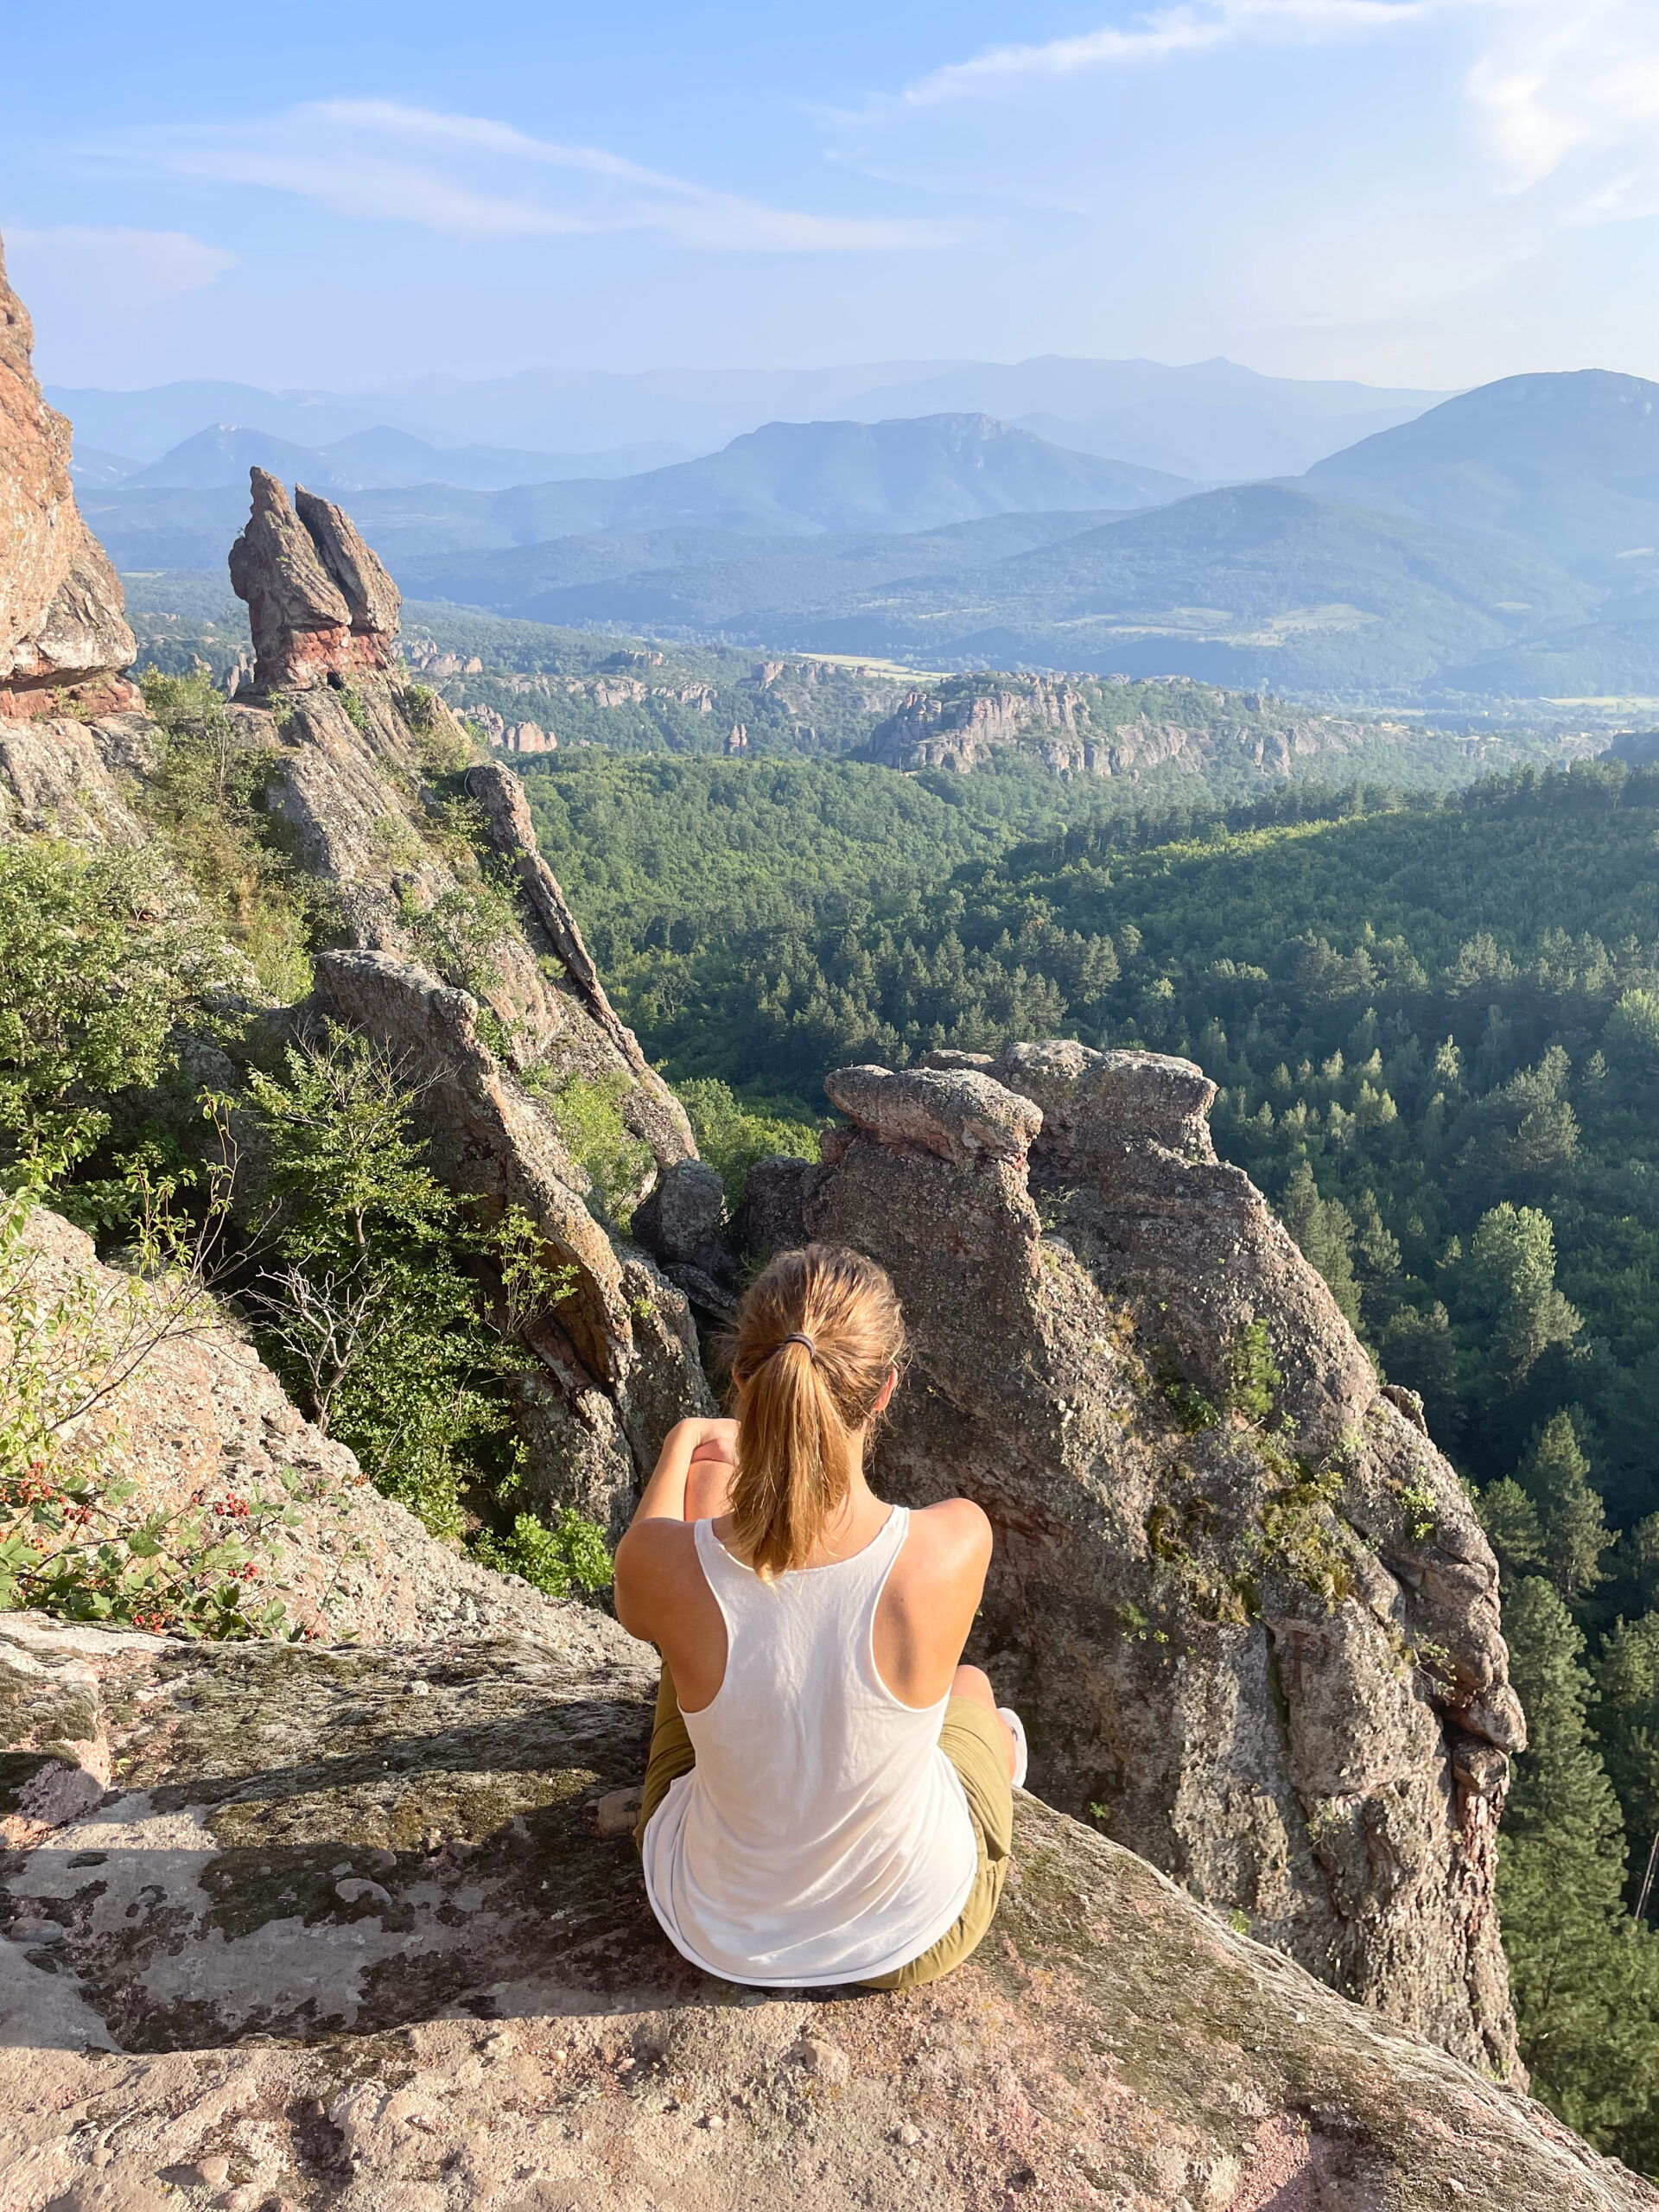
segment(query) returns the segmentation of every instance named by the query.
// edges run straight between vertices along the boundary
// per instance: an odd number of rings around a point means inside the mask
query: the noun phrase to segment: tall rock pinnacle
[[[107,556],[78,514],[69,471],[71,428],[67,421],[46,404],[31,366],[32,327],[26,310],[10,286],[0,257],[0,717],[26,718],[49,709],[54,690],[98,683],[103,704],[125,703],[130,693],[111,679],[136,656],[135,639],[124,620],[121,587]]]
[[[293,506],[276,478],[257,467],[250,469],[253,512],[229,556],[232,590],[248,604],[256,658],[256,683],[261,689],[303,689],[328,676],[379,672],[390,666],[401,597],[387,572],[341,509],[298,487]]]

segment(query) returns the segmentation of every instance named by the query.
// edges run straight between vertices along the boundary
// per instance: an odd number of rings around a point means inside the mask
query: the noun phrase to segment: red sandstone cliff
[[[69,474],[71,433],[69,423],[46,404],[31,366],[32,327],[27,312],[10,286],[0,257],[0,541],[6,551],[0,566],[0,716],[26,719],[53,709],[53,692],[73,688],[83,702],[105,708],[127,702],[128,689],[115,675],[134,658],[136,642],[124,620],[121,587],[107,556],[78,514]]]

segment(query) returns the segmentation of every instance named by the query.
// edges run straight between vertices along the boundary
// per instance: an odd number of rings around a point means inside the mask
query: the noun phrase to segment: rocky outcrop
[[[872,734],[868,748],[872,760],[904,771],[941,766],[964,772],[988,766],[999,748],[1017,744],[1055,773],[1115,776],[1169,766],[1191,773],[1231,765],[1271,775],[1286,775],[1296,756],[1350,751],[1372,734],[1358,722],[1294,712],[1259,694],[1230,694],[1185,679],[1141,681],[1079,677],[998,677],[952,678],[933,689],[913,690]]]
[[[98,1262],[90,1237],[42,1207],[29,1222],[30,1287],[42,1302],[71,1298],[89,1344],[105,1339],[117,1347],[156,1334],[155,1348],[139,1363],[117,1358],[110,1370],[113,1386],[82,1425],[96,1440],[96,1464],[101,1478],[133,1483],[132,1516],[206,1511],[219,1527],[234,1527],[263,1502],[280,1504],[287,1517],[262,1540],[251,1596],[281,1599],[289,1630],[309,1639],[389,1644],[448,1637],[547,1632],[555,1610],[527,1583],[492,1573],[432,1538],[410,1513],[370,1486],[349,1449],[306,1421],[228,1319],[181,1326],[157,1308],[163,1327],[134,1326],[131,1280]]]
[[[995,1065],[959,1054],[903,1075],[863,1067],[833,1073],[825,1087],[850,1124],[828,1135],[822,1166],[772,1164],[760,1192],[771,1244],[813,1235],[855,1245],[890,1269],[907,1312],[915,1358],[880,1447],[878,1480],[912,1504],[966,1490],[997,1524],[998,1550],[972,1650],[1027,1719],[1034,1789],[1106,1830],[1338,1988],[1502,2075],[1515,2065],[1514,2036],[1493,1897],[1497,1815],[1523,1726],[1500,1635],[1496,1567],[1452,1470],[1387,1395],[1324,1287],[1241,1171],[1217,1161],[1206,1125],[1214,1086],[1189,1062],[1058,1043],[1012,1047]]]
[[[360,674],[348,693],[324,683],[286,696],[281,718],[269,707],[232,709],[252,739],[276,749],[270,797],[308,870],[335,890],[350,947],[318,959],[312,1010],[373,1036],[423,1085],[423,1117],[435,1171],[492,1218],[511,1205],[527,1211],[543,1235],[550,1278],[569,1285],[550,1310],[525,1325],[537,1367],[519,1385],[525,1505],[543,1511],[571,1503],[619,1535],[669,1425],[711,1405],[683,1296],[642,1253],[607,1230],[594,1174],[559,1133],[566,1102],[638,1140],[634,1202],[663,1170],[696,1154],[685,1114],[612,1008],[559,886],[540,855],[521,789],[505,767],[468,762],[467,738],[440,702],[424,702],[423,723],[396,685]],[[469,815],[474,851],[447,837],[425,796],[447,768]]]
[[[273,1035],[328,1016],[374,1034],[423,1084],[423,1116],[435,1169],[486,1218],[520,1206],[539,1227],[556,1300],[527,1326],[537,1363],[520,1386],[525,1507],[576,1505],[619,1534],[668,1426],[684,1414],[712,1409],[683,1292],[601,1218],[610,1206],[622,1223],[663,1171],[696,1154],[684,1112],[612,1007],[559,885],[540,855],[522,790],[505,768],[478,762],[473,741],[441,701],[406,688],[391,664],[397,594],[343,513],[302,493],[293,511],[275,480],[255,471],[256,508],[236,557],[238,587],[250,600],[259,649],[258,690],[226,708],[236,741],[259,755],[274,833],[310,880],[342,952],[320,962],[314,999],[264,1023]],[[138,842],[147,832],[130,800],[153,765],[159,734],[141,715],[0,727],[0,832],[59,830],[85,839]],[[613,1171],[604,1190],[573,1128],[599,1138]]]
[[[632,1218],[634,1234],[659,1260],[666,1274],[683,1290],[695,1310],[707,1321],[723,1326],[734,1323],[738,1313],[737,1270],[729,1235],[725,1194],[720,1174],[706,1162],[694,1159],[666,1168],[654,1189]]]
[[[110,1785],[3,1860],[0,2147],[9,2212],[145,2212],[168,2202],[236,2212],[527,2212],[906,2208],[920,2212],[1000,2212],[1024,2202],[1084,2212],[1432,2212],[1465,2201],[1500,2212],[1639,2212],[1659,2193],[1588,2149],[1535,2104],[1324,1987],[1115,1844],[1024,1795],[1017,1802],[1014,1866],[994,1932],[967,1967],[917,1995],[737,1992],[681,1962],[652,1922],[626,1828],[601,1801],[638,1779],[649,1729],[651,1671],[615,1625],[564,1607],[537,1637],[385,1650],[190,1645],[0,1615],[0,1706],[14,1742],[73,1736],[103,1744]]]
[[[152,759],[155,729],[141,712],[115,711],[90,722],[50,712],[27,717],[0,713],[0,838],[53,832],[85,842],[133,846],[142,843],[149,832],[132,809],[128,776]],[[17,693],[16,698],[50,702],[53,693]]]
[[[418,969],[379,953],[325,953],[317,963],[315,1005],[341,1024],[376,1038],[421,1090],[431,1166],[449,1187],[473,1199],[486,1221],[518,1207],[535,1223],[555,1296],[519,1330],[538,1367],[519,1382],[521,1423],[528,1448],[523,1495],[531,1506],[574,1504],[620,1537],[668,1428],[682,1417],[714,1411],[684,1295],[645,1255],[608,1234],[582,1196],[588,1180],[559,1137],[556,1127],[480,1037],[479,1002]]]
[[[256,468],[254,512],[232,557],[232,582],[250,603],[267,704],[235,702],[230,710],[245,741],[265,752],[273,766],[265,798],[304,868],[333,892],[348,944],[428,968],[445,967],[493,1016],[503,1055],[517,1072],[536,1069],[544,1087],[571,1079],[621,1086],[618,1109],[658,1167],[696,1154],[686,1116],[613,1009],[559,885],[540,855],[523,789],[505,766],[475,761],[476,747],[442,700],[407,691],[391,669],[398,607],[396,590],[343,512],[302,492],[292,512],[277,482]],[[516,913],[501,916],[499,886],[513,892]],[[469,801],[474,814],[444,819],[459,800]]]
[[[466,794],[480,808],[493,850],[512,876],[552,949],[582,1006],[645,1089],[653,1102],[673,1123],[677,1135],[688,1129],[683,1115],[644,1056],[634,1036],[616,1016],[559,883],[540,853],[524,789],[517,777],[497,763],[483,763],[467,770],[465,778]]]
[[[33,334],[27,311],[10,288],[0,257],[0,722],[62,712],[66,693],[83,714],[130,706],[136,696],[118,674],[134,658],[135,643],[124,615],[120,584],[103,550],[85,526],[77,509],[69,473],[71,426],[45,404],[31,365]]]
[[[289,690],[323,680],[383,673],[391,664],[400,604],[397,588],[341,509],[299,487],[291,508],[282,484],[264,469],[251,467],[252,513],[230,554],[232,588],[248,604],[256,658],[255,687]]]

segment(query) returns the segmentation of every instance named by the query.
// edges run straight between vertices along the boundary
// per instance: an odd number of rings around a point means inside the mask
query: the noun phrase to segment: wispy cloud
[[[1580,158],[1612,160],[1610,171],[1586,182],[1578,204],[1586,217],[1649,211],[1659,192],[1659,11],[1653,0],[1179,0],[1116,26],[1043,42],[1007,44],[936,68],[903,89],[888,109],[924,109],[1111,70],[1156,64],[1240,43],[1322,43],[1419,24],[1457,22],[1484,48],[1466,71],[1465,92],[1504,184],[1516,190],[1542,183]]]
[[[1512,0],[1499,14],[1490,46],[1470,73],[1468,89],[1510,186],[1520,190],[1539,183],[1579,159],[1599,157],[1611,165],[1588,186],[1583,213],[1605,216],[1651,212],[1659,202],[1659,15],[1650,0]]]
[[[1039,43],[1007,44],[934,70],[906,88],[899,98],[906,105],[920,106],[1003,90],[1022,81],[1069,78],[1088,71],[1162,60],[1179,54],[1198,53],[1243,39],[1308,41],[1387,29],[1422,16],[1433,0],[1198,0],[1152,10],[1124,28],[1113,26]]]
[[[107,149],[175,176],[263,188],[309,199],[346,218],[408,222],[462,238],[511,238],[648,230],[665,233],[684,246],[715,251],[846,254],[927,250],[961,242],[963,226],[938,220],[819,213],[780,207],[667,175],[600,149],[548,142],[491,118],[443,112],[382,99],[333,99],[302,105],[270,118],[226,124],[134,130]]]
[[[121,227],[9,227],[4,238],[15,280],[35,299],[49,296],[58,307],[95,310],[111,322],[124,321],[205,287],[235,265],[237,256],[186,232]]]

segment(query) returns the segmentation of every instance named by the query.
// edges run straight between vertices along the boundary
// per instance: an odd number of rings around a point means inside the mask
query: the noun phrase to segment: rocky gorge
[[[1243,1173],[1217,1162],[1206,1128],[1212,1089],[1190,1062],[1052,1042],[828,1077],[839,1120],[817,1162],[762,1161],[734,1219],[676,1099],[613,1008],[513,778],[396,663],[397,589],[340,509],[257,471],[232,580],[250,608],[257,664],[226,709],[236,744],[257,755],[270,833],[328,905],[299,1002],[245,985],[256,1030],[280,1039],[321,1018],[374,1040],[416,1084],[430,1168],[479,1221],[527,1218],[547,1291],[520,1319],[514,1407],[526,1497],[619,1529],[669,1426],[714,1404],[705,1341],[753,1259],[809,1235],[857,1244],[893,1273],[915,1345],[877,1475],[901,1499],[967,1490],[996,1525],[997,1563],[973,1647],[1030,1718],[1033,1790],[1019,1801],[1018,1872],[993,1937],[967,1969],[918,1999],[831,1992],[791,2002],[693,1974],[655,1932],[625,1837],[655,1685],[652,1659],[597,1606],[550,1600],[434,1539],[289,1402],[233,1310],[191,1324],[111,1390],[97,1448],[160,1507],[185,1496],[289,1501],[272,1566],[296,1640],[219,1643],[0,1612],[3,2163],[18,2212],[570,2206],[613,2212],[750,2203],[1111,2206],[1115,2212],[1407,2212],[1477,2195],[1498,2208],[1636,2207],[1659,2198],[1524,2097],[1492,1896],[1508,1756],[1526,1740],[1501,1635],[1495,1562],[1414,1401],[1383,1390],[1347,1323]],[[162,739],[128,682],[119,598],[60,481],[64,436],[31,384],[22,310],[0,289],[8,579],[0,591],[0,836],[141,849]],[[36,1281],[113,1301],[130,1279],[47,1208],[29,1226]],[[575,1085],[627,1138],[614,1188],[601,1190],[559,1112]],[[193,1063],[199,1081],[235,1077],[235,1041]]]

